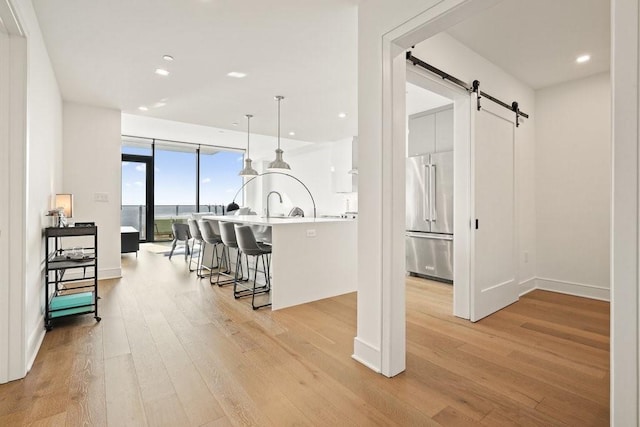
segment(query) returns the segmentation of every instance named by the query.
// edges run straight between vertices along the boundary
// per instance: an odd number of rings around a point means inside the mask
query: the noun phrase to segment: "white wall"
[[[349,210],[357,211],[357,193],[334,193],[332,186],[335,155],[335,151],[343,145],[351,145],[351,138],[337,141],[315,144],[289,151],[285,151],[284,157],[291,167],[291,171],[283,171],[301,180],[309,189],[315,199],[317,210],[317,215],[338,215],[344,213],[347,209],[347,199],[349,203]],[[283,197],[283,206],[276,202],[277,197],[272,196],[270,207],[271,212],[287,214],[292,207],[297,206],[303,209],[306,216],[312,216],[313,206],[308,194],[300,184],[291,178],[275,175],[271,176],[267,175],[247,185],[247,205],[260,214],[266,206],[266,196],[271,189],[280,192]],[[266,165],[272,158],[271,154],[267,159],[257,159],[255,167],[261,172],[266,171]],[[262,179],[262,185],[256,185]]]
[[[537,277],[537,285],[541,288],[609,300],[609,286],[611,157],[611,89],[609,72],[579,80],[546,88],[536,92],[536,159]]]
[[[120,210],[121,188],[121,114],[119,110],[101,108],[64,102],[64,137],[63,192],[74,194],[73,221],[94,221],[98,227],[98,248],[99,278],[119,277],[121,273],[120,268]],[[95,201],[95,193],[107,193],[108,202]]]
[[[24,311],[19,322],[12,323],[11,353],[14,363],[9,373],[10,380],[24,376],[32,364],[44,336],[44,287],[43,264],[45,255],[42,229],[49,223],[45,215],[51,207],[53,196],[61,186],[62,112],[62,101],[57,83],[32,4],[30,0],[11,0],[11,4],[27,38],[27,69],[26,144],[17,164],[12,164],[25,179],[16,183],[19,189],[24,184],[24,199],[20,200],[22,214],[11,217],[9,227],[15,230],[23,230],[24,248],[18,242],[13,249],[22,252],[25,268],[23,281],[12,281],[10,290],[21,294]],[[20,119],[11,123],[17,127],[25,125]]]

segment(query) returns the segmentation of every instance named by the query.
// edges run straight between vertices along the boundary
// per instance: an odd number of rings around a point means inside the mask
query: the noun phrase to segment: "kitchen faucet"
[[[268,219],[270,217],[269,208],[269,200],[271,195],[275,193],[276,194],[278,195],[280,203],[282,204],[283,201],[280,193],[276,191],[272,191],[268,193],[267,200],[266,215]]]

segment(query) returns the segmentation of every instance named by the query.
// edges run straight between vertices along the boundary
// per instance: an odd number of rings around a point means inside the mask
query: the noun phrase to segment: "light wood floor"
[[[168,258],[143,251],[137,261],[132,254],[123,258],[124,278],[100,283],[102,323],[96,324],[90,316],[59,323],[48,333],[33,368],[25,379],[0,386],[0,425],[157,425],[176,426],[277,425],[400,425],[404,426],[607,425],[609,388],[609,307],[606,303],[538,291],[523,297],[519,302],[475,324],[451,317],[451,286],[409,278],[407,282],[407,371],[390,380],[374,373],[350,358],[356,328],[355,293],[276,312],[267,309],[252,311],[247,300],[235,301],[229,288],[217,288],[187,272],[182,257]]]

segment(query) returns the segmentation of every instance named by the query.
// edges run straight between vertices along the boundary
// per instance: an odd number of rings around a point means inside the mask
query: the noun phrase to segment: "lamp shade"
[[[252,167],[252,161],[250,157],[250,119],[254,116],[250,114],[244,115],[247,119],[247,157],[245,160],[245,167],[240,171],[239,176],[257,176],[258,172]]]
[[[63,209],[64,214],[66,218],[72,218],[73,214],[73,194],[56,194],[55,199],[55,207],[58,208]]]

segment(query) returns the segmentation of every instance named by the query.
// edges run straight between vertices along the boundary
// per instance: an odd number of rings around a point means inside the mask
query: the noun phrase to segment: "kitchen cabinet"
[[[453,151],[453,132],[454,128],[453,117],[453,107],[435,113],[435,152],[442,152]]]
[[[410,157],[438,152],[453,151],[453,107],[450,105],[409,116],[409,129],[407,151],[407,156]]]
[[[435,120],[435,114],[422,115],[414,116],[409,119],[408,152],[408,157],[409,157],[435,152],[436,125]]]

